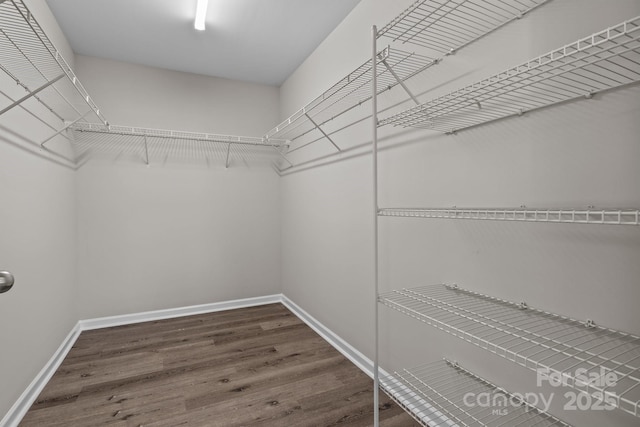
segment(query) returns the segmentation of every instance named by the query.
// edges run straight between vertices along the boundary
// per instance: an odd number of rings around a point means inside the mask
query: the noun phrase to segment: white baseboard
[[[51,358],[25,390],[0,422],[0,426],[5,427],[17,427],[20,422],[36,399],[58,368],[72,347],[81,332],[79,321],[72,329]]]
[[[347,342],[309,314],[284,295],[282,295],[282,303],[291,311],[337,350],[364,372],[373,379],[373,361],[352,346]]]
[[[207,313],[277,303],[282,301],[282,294],[275,294],[273,295],[218,302],[206,304],[175,308],[113,316],[83,320],[79,321],[82,331],[146,322]]]

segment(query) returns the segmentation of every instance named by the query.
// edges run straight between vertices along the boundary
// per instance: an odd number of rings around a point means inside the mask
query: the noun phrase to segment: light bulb
[[[194,26],[195,29],[201,31],[205,30],[205,25],[206,13],[208,4],[208,0],[197,0],[196,14]]]

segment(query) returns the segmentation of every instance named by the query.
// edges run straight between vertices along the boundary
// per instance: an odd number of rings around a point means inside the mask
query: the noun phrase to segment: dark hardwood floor
[[[269,305],[83,332],[59,368],[24,418],[20,426],[136,426],[372,426],[373,384],[370,379],[282,305]],[[381,425],[387,427],[408,427],[419,425],[381,393]]]

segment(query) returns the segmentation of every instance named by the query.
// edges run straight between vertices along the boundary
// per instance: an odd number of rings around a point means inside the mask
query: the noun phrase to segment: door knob
[[[10,290],[14,284],[14,278],[12,274],[10,272],[6,271],[0,271],[0,293],[2,293],[6,292]]]

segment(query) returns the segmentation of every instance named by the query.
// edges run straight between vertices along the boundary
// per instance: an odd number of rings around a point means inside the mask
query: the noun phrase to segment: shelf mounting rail
[[[616,403],[612,406],[640,418],[640,338],[626,333],[597,326],[593,321],[588,320],[583,322],[529,307],[524,303],[514,303],[463,289],[455,285],[434,285],[393,291],[379,295],[380,303],[504,358],[549,378],[553,376],[561,379],[563,385],[602,401]]]
[[[538,109],[579,98],[592,98],[596,93],[640,82],[640,17],[636,17],[584,38],[490,77],[384,119],[380,121],[380,126],[389,125],[429,129],[449,133]]]
[[[382,377],[381,382],[386,394],[403,407],[418,421],[425,427],[452,426],[482,427],[487,426],[535,426],[540,427],[555,426],[569,427],[569,425],[526,401],[522,395],[513,394],[465,369],[457,363],[445,359],[411,369],[406,369]],[[476,404],[474,400],[478,396],[489,401],[491,405]]]
[[[375,68],[379,58],[376,47],[378,38],[385,37],[390,38],[395,42],[426,48],[435,59],[430,59],[430,65],[438,64],[446,57],[513,21],[521,17],[550,0],[418,0],[379,31],[374,25],[372,41],[373,51],[371,62]],[[378,145],[377,128],[387,123],[379,121],[377,106],[377,96],[384,88],[384,80],[379,87],[374,76],[371,92],[367,99],[372,99],[373,110],[372,117],[373,196],[374,202],[374,283],[376,298],[378,298],[378,269],[379,265],[378,246],[378,218],[392,212],[385,210],[380,210],[378,206],[378,176],[377,167]],[[374,409],[374,426],[378,427],[379,423],[378,397],[377,392],[379,383],[378,370],[378,329],[379,319],[377,302],[375,304]],[[413,103],[418,104],[418,100],[403,82],[407,79],[429,67],[426,66],[406,77],[395,80],[405,89]],[[385,60],[381,63],[394,78],[396,72]],[[420,104],[415,108],[423,109]]]
[[[82,120],[98,123],[107,126],[107,122],[100,110],[91,98],[70,67],[40,26],[22,0],[0,0],[0,69],[23,90],[23,96],[17,96],[1,90],[0,95],[9,102],[4,105],[0,104],[0,116],[17,107],[25,111],[44,125],[52,132],[49,137],[40,142],[42,146],[57,135],[66,136],[64,131],[72,125]],[[33,105],[27,107],[28,100],[34,100],[52,115],[53,123],[60,122],[61,127],[54,126],[51,120],[47,120],[34,112]]]

